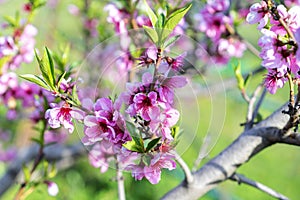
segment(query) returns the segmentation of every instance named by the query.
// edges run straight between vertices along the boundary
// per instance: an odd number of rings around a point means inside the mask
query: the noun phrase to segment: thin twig
[[[116,162],[116,169],[117,175],[118,191],[118,196],[119,200],[126,200],[125,191],[124,183],[124,179],[122,171],[119,166],[119,164],[120,163]]]
[[[248,178],[243,175],[235,173],[236,174],[232,174],[234,175],[230,177],[230,180],[236,181],[239,184],[243,183],[253,187],[266,193],[273,197],[274,197],[281,200],[289,200],[289,198],[264,185],[256,181],[252,180]]]
[[[267,92],[266,88],[264,88],[262,93],[257,103],[252,116],[251,122],[253,125],[254,121],[254,120],[257,116],[259,112],[259,109],[262,103]]]
[[[182,169],[185,174],[185,180],[188,184],[192,183],[194,179],[192,174],[188,166],[178,153],[175,151],[174,150],[174,154],[178,163]]]
[[[207,150],[209,147],[209,146],[211,139],[211,134],[208,133],[204,138],[200,149],[199,150],[198,156],[194,163],[192,170],[192,172],[195,172],[198,168],[202,160],[208,155]]]
[[[254,107],[257,97],[259,93],[263,87],[262,83],[261,85],[260,83],[253,93],[248,103],[247,117],[246,118],[245,130],[250,130],[248,129],[252,128],[254,119],[253,120],[254,109],[255,109]]]

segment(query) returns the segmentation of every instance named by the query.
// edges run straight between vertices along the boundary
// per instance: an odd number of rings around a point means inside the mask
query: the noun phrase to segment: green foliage
[[[36,84],[45,89],[50,90],[50,88],[48,84],[40,77],[36,75],[30,74],[25,74],[21,75],[18,75],[22,78],[26,80]]]
[[[144,0],[144,3],[146,7],[146,11],[148,16],[149,17],[151,22],[153,26],[155,26],[157,21],[157,17],[155,13],[153,11],[148,4],[146,0]]]
[[[169,46],[173,43],[177,41],[179,38],[179,36],[175,36],[171,38],[168,41],[167,39],[174,29],[189,10],[193,4],[189,4],[182,8],[178,9],[173,12],[166,18],[166,17],[162,12],[157,18],[157,16],[149,6],[146,1],[147,0],[143,0],[146,6],[146,11],[152,23],[153,27],[154,28],[146,27],[148,26],[143,26],[145,32],[150,40],[160,48],[163,49]]]
[[[158,42],[158,35],[156,31],[156,30],[153,29],[147,26],[143,26],[145,32],[150,40],[155,44]]]
[[[241,72],[241,64],[239,61],[238,64],[234,67],[234,71],[237,82],[238,89],[242,91],[243,90],[245,89],[245,82]]]
[[[147,146],[146,148],[146,152],[147,152],[154,148],[159,142],[161,138],[161,137],[157,138],[156,138],[150,141]]]
[[[129,141],[126,143],[122,145],[129,150],[138,152],[143,153],[144,151],[144,143],[141,137],[137,131],[138,131],[135,125],[128,121],[126,121],[126,127],[128,131],[129,132],[132,139],[132,141]]]

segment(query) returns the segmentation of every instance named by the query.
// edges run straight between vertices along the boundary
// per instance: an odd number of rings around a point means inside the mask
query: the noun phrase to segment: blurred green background
[[[239,124],[244,122],[247,108],[245,103],[236,87],[232,85],[229,89],[216,93],[210,91],[211,95],[196,94],[191,97],[182,96],[178,93],[178,104],[182,113],[182,121],[181,126],[184,130],[181,143],[178,147],[185,161],[192,167],[205,136],[209,133],[212,139],[210,145],[208,157],[203,160],[202,164],[216,155],[231,143],[244,130]],[[300,153],[297,147],[278,144],[265,150],[238,169],[238,172],[262,183],[278,191],[292,199],[299,199],[300,171]],[[27,198],[32,200],[45,199],[57,199],[68,200],[79,199],[83,200],[95,199],[108,200],[117,199],[117,184],[114,180],[115,172],[112,168],[106,174],[101,174],[99,169],[94,168],[88,164],[88,158],[81,158],[72,167],[60,172],[53,180],[58,184],[60,191],[56,197],[48,197],[46,186],[40,186]],[[37,39],[37,48],[42,49],[44,45],[52,49],[57,49],[59,43],[68,42],[72,44],[71,60],[77,61],[82,58],[81,54],[83,50],[81,27],[81,18],[70,15],[67,11],[67,6],[75,1],[69,0],[61,0],[56,8],[43,7],[38,13],[33,23],[40,30]],[[170,172],[163,170],[161,183],[152,186],[148,181],[134,181],[129,173],[125,173],[126,195],[129,200],[133,199],[154,200],[160,197],[183,180],[183,172],[178,168]],[[255,189],[245,185],[239,185],[235,182],[227,181],[206,195],[201,199],[210,200],[247,200],[260,199],[267,200],[273,198]],[[280,90],[274,95],[267,94],[260,113],[265,118],[288,99],[288,90],[285,88]],[[213,68],[208,71],[206,77],[199,78],[199,84],[206,82],[213,84],[233,77],[233,65],[236,61],[232,61],[226,68]],[[14,15],[16,10],[20,10],[24,1],[16,0],[10,0],[0,4],[0,15]],[[260,65],[260,61],[248,51],[241,60],[242,72],[248,72]],[[245,25],[238,30],[240,34],[256,46],[259,35],[254,26]],[[100,23],[104,23],[105,30],[112,34],[114,26],[106,24],[106,14],[103,10],[99,10],[100,16]],[[18,189],[18,185],[14,185],[1,199],[12,199]],[[261,81],[264,73],[262,73],[251,80],[249,92],[253,91],[254,86]],[[19,72],[37,70],[37,65],[33,64],[24,66]],[[70,141],[78,141],[77,133],[70,136]],[[6,168],[5,164],[0,164],[0,173],[4,173]],[[108,2],[102,1],[103,5]],[[193,85],[190,89],[195,89]],[[22,134],[17,137],[22,138]]]

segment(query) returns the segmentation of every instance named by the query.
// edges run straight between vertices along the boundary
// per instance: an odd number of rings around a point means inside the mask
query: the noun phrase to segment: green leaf
[[[49,75],[51,72],[50,68],[46,66],[50,66],[48,65],[45,66],[45,61],[44,61],[41,59],[39,57],[36,51],[35,52],[35,56],[38,62],[41,73],[42,71],[42,75],[44,79],[44,80],[50,88],[50,89],[55,90],[55,88],[53,84],[53,79],[52,81],[50,77],[53,77]],[[46,54],[47,53],[45,53],[44,58]]]
[[[177,26],[180,21],[189,10],[191,8],[192,4],[190,4],[186,5],[186,6],[175,11],[169,16],[165,24],[165,27],[164,28],[170,31],[174,31],[172,30]]]
[[[65,70],[64,73],[59,76],[57,84],[57,87],[59,90],[61,82],[64,78],[67,72]]]
[[[234,67],[234,71],[236,79],[237,79],[237,83],[239,90],[244,90],[244,79],[241,73],[241,65],[239,61],[238,64]]]
[[[5,56],[1,58],[0,59],[0,71],[3,71],[1,69],[6,62],[7,64],[8,60],[9,62],[12,57],[13,56],[11,56]]]
[[[165,23],[165,16],[162,12],[159,16],[158,20],[155,25],[155,28],[160,29],[162,29],[164,27]]]
[[[144,146],[143,141],[139,134],[138,135],[137,130],[135,126],[135,125],[128,121],[126,121],[126,127],[128,131],[130,134],[130,135],[137,145],[143,149],[144,149]]]
[[[4,16],[5,21],[11,26],[13,27],[17,27],[18,26],[17,22],[13,17],[9,16]]]
[[[31,176],[29,168],[25,165],[23,165],[22,170],[24,175],[25,181],[25,182],[29,182],[31,177]]]
[[[46,61],[45,61],[45,65],[49,65],[46,67],[50,69],[50,73],[49,75],[51,80],[53,80],[53,85],[55,85],[55,74],[54,69],[55,71],[53,59],[51,54],[48,48],[46,46],[45,48],[47,57],[45,59],[45,53],[44,56],[43,60],[48,60]]]
[[[67,61],[68,63],[70,48],[70,44],[67,44],[64,49],[61,59],[63,65],[66,65]]]
[[[72,90],[72,100],[77,104],[75,105],[79,105],[77,106],[81,105],[81,103],[79,99],[76,85],[75,84]]]
[[[156,31],[153,29],[147,26],[145,26],[143,25],[144,30],[150,40],[155,44],[156,44],[158,40],[158,36]]]
[[[58,171],[55,165],[53,165],[55,164],[51,165],[51,169],[48,174],[48,178],[54,178],[57,174]]]
[[[149,17],[153,27],[154,27],[157,21],[157,17],[156,15],[148,4],[146,0],[144,0],[144,3],[146,7],[146,11],[148,16]]]
[[[135,141],[136,140],[131,140],[133,141],[129,141],[122,145],[125,147],[125,148],[131,151],[142,153],[144,153],[144,151],[143,147],[139,146]]]
[[[50,89],[46,82],[40,77],[35,75],[29,74],[25,74],[23,75],[18,75],[22,78],[26,80],[36,84],[43,88],[44,88],[48,90]]]
[[[177,41],[181,36],[182,35],[176,35],[170,38],[164,43],[163,48],[166,48]]]
[[[31,142],[32,141],[40,145],[42,145],[42,141],[39,140],[41,139],[35,138],[31,138]]]
[[[149,151],[157,145],[161,138],[161,137],[157,138],[156,138],[150,141],[147,146],[146,148],[146,152],[148,152]]]
[[[177,139],[180,132],[180,130],[179,126],[173,126],[171,129],[171,133],[172,137],[176,140]]]

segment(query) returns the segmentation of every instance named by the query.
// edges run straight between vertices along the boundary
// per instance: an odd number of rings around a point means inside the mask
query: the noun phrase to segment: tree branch
[[[238,184],[239,184],[243,183],[258,189],[278,199],[283,200],[288,200],[290,199],[285,196],[266,186],[258,182],[252,180],[248,178],[243,175],[235,173],[230,178],[230,180],[238,182]]]
[[[178,153],[175,150],[174,152],[175,158],[182,169],[185,175],[185,181],[189,184],[193,182],[193,178],[194,179],[192,174],[188,166]]]
[[[264,149],[276,143],[284,143],[298,145],[299,137],[294,138],[290,137],[285,138],[282,134],[282,129],[289,120],[289,116],[281,112],[287,108],[287,104],[286,104],[264,120],[251,129],[244,132],[229,146],[219,154],[194,173],[194,181],[190,184],[183,182],[179,185],[167,193],[162,199],[164,200],[173,199],[188,200],[197,199],[205,194],[205,193],[214,188],[220,183],[225,181],[232,176],[239,167],[244,164],[253,156],[257,154]]]

